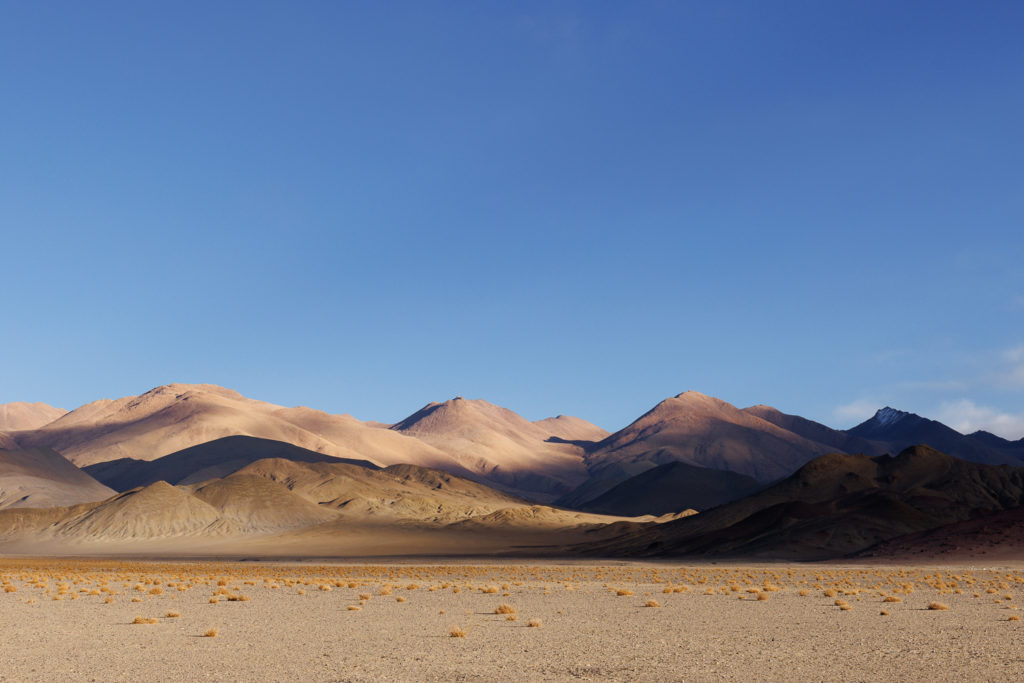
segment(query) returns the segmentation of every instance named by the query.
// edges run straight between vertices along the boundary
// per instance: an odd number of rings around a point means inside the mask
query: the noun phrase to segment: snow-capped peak
[[[888,426],[896,423],[909,415],[909,413],[892,408],[887,406],[877,411],[874,417],[874,421],[879,425],[884,426]]]

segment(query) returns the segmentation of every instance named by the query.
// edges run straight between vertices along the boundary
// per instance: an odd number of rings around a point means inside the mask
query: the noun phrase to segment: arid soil
[[[1003,568],[883,568],[825,565],[747,567],[707,565],[693,567],[630,563],[605,565],[520,562],[501,566],[458,564],[314,565],[261,563],[170,563],[99,560],[0,559],[1,681],[84,680],[316,680],[1013,680],[1024,679],[1024,622],[1017,620],[1017,602],[1024,599],[1024,571],[1020,565]],[[949,609],[928,609],[933,602]]]

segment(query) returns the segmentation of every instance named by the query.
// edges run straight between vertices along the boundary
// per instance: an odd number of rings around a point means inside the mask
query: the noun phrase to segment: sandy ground
[[[0,559],[0,630],[0,681],[310,680],[315,681],[390,680],[1024,680],[1024,621],[1013,620],[1024,597],[1023,568],[881,568],[821,565],[752,567],[517,563],[503,566],[460,564],[313,565],[181,563]],[[502,603],[514,607],[516,620],[494,612]],[[136,617],[157,619],[155,624],[131,624]],[[931,602],[945,603],[947,610],[928,610]],[[457,626],[466,636],[449,635]]]

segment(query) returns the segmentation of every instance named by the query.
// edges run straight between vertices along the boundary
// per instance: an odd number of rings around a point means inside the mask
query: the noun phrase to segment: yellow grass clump
[[[661,607],[661,604],[654,600],[648,600],[644,605],[644,607],[652,608],[656,608]]]
[[[533,627],[538,628],[542,627],[542,623],[541,619],[537,618],[533,618],[527,623],[528,627]]]
[[[927,610],[947,610],[949,609],[948,605],[938,602],[931,602],[928,606]]]
[[[467,631],[456,625],[454,625],[449,628],[449,636],[455,638],[463,638],[467,636]]]
[[[495,614],[515,614],[517,611],[515,607],[506,603],[504,603],[495,608]]]
[[[217,637],[219,632],[218,629],[215,628],[207,630],[204,634],[204,637]]]
[[[158,619],[154,618],[138,617],[138,616],[130,623],[135,624],[154,624],[158,623]]]

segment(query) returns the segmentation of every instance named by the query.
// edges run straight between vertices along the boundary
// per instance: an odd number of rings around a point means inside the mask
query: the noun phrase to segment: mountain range
[[[611,554],[728,554],[806,557],[855,553],[910,533],[919,533],[1019,506],[1018,492],[984,467],[1024,465],[1024,441],[1009,441],[984,432],[964,435],[936,421],[887,407],[851,430],[838,430],[761,404],[742,409],[692,390],[664,400],[621,430],[610,433],[582,419],[562,415],[533,422],[487,401],[461,398],[430,403],[395,424],[368,422],[302,407],[290,408],[255,400],[218,386],[173,384],[121,399],[95,401],[70,412],[39,404],[0,405],[0,508],[9,508],[0,521],[0,544],[46,537],[48,543],[82,540],[254,538],[277,534],[316,540],[329,553],[340,530],[375,528],[383,537],[414,525],[441,544],[454,543],[452,533],[529,530],[539,547],[585,536],[593,551]],[[902,489],[891,484],[907,471],[952,472],[963,478]],[[419,482],[434,482],[432,490],[396,497],[392,479],[398,472]],[[359,481],[363,492],[343,502],[325,495],[343,482]],[[445,487],[471,491],[476,504],[455,508]],[[984,496],[971,487],[983,479],[988,487]],[[156,515],[146,522],[139,509]]]

